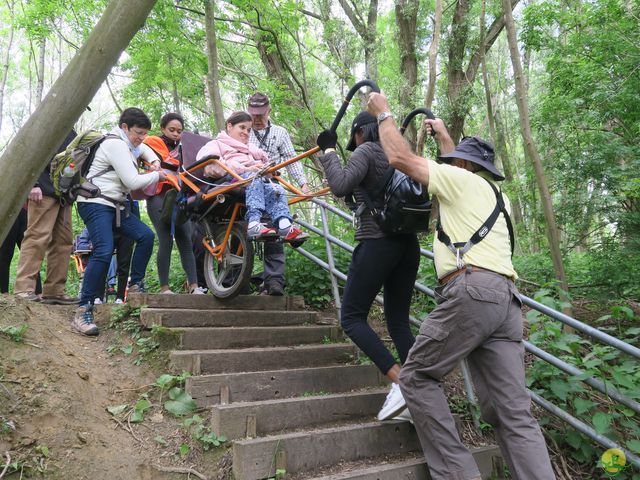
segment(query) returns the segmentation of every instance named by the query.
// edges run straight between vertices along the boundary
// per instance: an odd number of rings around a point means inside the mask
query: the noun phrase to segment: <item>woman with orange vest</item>
[[[170,182],[159,182],[154,196],[147,198],[147,211],[156,231],[159,244],[157,255],[157,267],[160,284],[160,293],[171,294],[175,293],[169,287],[169,271],[174,237],[178,248],[183,268],[186,272],[190,294],[204,294],[205,290],[198,286],[195,259],[192,248],[191,237],[192,224],[188,221],[181,224],[174,224],[174,234],[172,234],[171,222],[167,222],[163,219],[161,214],[167,193],[173,188]],[[179,169],[178,148],[184,127],[183,117],[177,113],[167,113],[160,120],[161,137],[150,136],[145,139],[145,143],[152,148],[161,160],[161,167],[166,170],[175,172]]]

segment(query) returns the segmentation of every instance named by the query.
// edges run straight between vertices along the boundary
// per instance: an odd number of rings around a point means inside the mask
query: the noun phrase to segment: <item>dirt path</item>
[[[105,408],[110,406],[135,403],[145,386],[153,383],[158,375],[146,365],[134,366],[131,356],[109,355],[114,345],[122,341],[118,332],[106,330],[95,340],[72,333],[68,323],[74,307],[49,306],[18,301],[12,296],[0,295],[0,328],[28,324],[23,343],[14,342],[5,335],[0,335],[0,445],[1,465],[6,463],[6,451],[11,457],[11,464],[18,462],[25,475],[53,479],[154,479],[187,478],[183,475],[163,474],[151,466],[157,464],[182,468],[192,467],[204,473],[202,469],[216,472],[216,461],[207,460],[193,444],[189,453],[180,458],[176,447],[189,440],[178,419],[155,415],[155,422],[148,421],[130,427],[125,422],[119,426]],[[2,478],[20,478],[19,472],[12,475],[7,474]]]

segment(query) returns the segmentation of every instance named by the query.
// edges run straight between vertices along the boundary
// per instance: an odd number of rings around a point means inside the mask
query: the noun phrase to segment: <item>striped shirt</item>
[[[251,129],[249,144],[255,145],[267,153],[270,162],[274,162],[278,164],[296,156],[296,153],[287,130],[280,126],[274,125],[270,121],[268,127],[258,131]],[[302,166],[300,162],[294,162],[286,167],[291,177],[301,186],[307,183]]]

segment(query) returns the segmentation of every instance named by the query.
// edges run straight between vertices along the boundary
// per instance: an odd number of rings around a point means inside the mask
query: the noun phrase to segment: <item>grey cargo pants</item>
[[[519,480],[550,480],[555,479],[542,433],[530,409],[530,398],[526,390],[525,383],[521,304],[518,292],[512,281],[495,273],[468,269],[444,286],[436,289],[437,306],[422,324],[419,334],[400,375],[400,386],[414,421],[429,469],[433,480],[467,480],[481,477],[471,454],[461,442],[441,384],[442,379],[455,368],[462,359],[467,357],[484,421],[494,426],[502,453],[509,467],[512,477]]]

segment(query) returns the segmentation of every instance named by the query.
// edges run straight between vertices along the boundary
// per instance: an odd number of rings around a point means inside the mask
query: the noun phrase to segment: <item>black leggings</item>
[[[384,312],[388,331],[403,364],[415,339],[410,329],[409,318],[409,309],[420,260],[419,245],[416,235],[397,235],[376,239],[367,239],[360,242],[355,249],[349,271],[344,293],[341,311],[341,323],[345,332],[362,351],[369,357],[384,374],[397,362],[378,336],[368,324],[367,319],[370,308],[381,288],[384,287]]]

